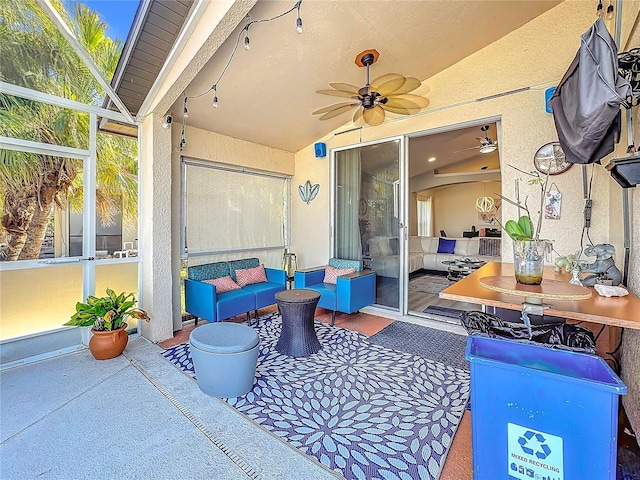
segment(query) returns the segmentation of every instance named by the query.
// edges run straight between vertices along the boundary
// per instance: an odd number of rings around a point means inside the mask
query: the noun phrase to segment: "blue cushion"
[[[188,267],[188,278],[198,281],[221,278],[230,275],[229,266],[228,262],[215,262],[217,263],[212,263]]]
[[[250,327],[244,325],[233,323],[218,322],[200,326],[194,329],[190,335],[190,343],[195,347],[208,352],[215,353],[237,353],[249,350],[259,344],[259,337],[256,331]]]
[[[437,253],[444,253],[453,254],[455,249],[456,240],[452,239],[439,238],[439,243]]]
[[[254,293],[256,298],[256,309],[275,304],[275,294],[285,290],[285,285],[271,282],[262,282],[256,284],[246,285],[243,290]]]
[[[337,269],[354,268],[356,272],[360,272],[362,269],[362,262],[357,260],[350,260],[335,258],[331,258],[327,264]]]
[[[217,315],[217,321],[224,320],[240,314],[255,310],[255,294],[244,289],[239,289],[217,295],[217,300],[215,304]]]

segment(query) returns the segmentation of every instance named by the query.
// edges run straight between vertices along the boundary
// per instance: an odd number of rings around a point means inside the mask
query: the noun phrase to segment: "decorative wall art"
[[[318,184],[311,185],[311,181],[307,180],[304,185],[299,185],[299,193],[300,197],[306,204],[310,204],[311,201],[316,198],[319,191],[320,185]]]
[[[560,219],[560,214],[562,194],[558,191],[558,187],[553,183],[549,191],[545,194],[544,213],[545,219],[558,220]]]

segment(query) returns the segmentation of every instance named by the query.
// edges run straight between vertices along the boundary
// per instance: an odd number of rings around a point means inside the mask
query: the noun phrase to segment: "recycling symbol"
[[[544,436],[542,434],[527,430],[523,436],[519,437],[518,442],[524,452],[530,455],[535,455],[538,459],[543,460],[547,458],[551,452],[550,448],[546,445]]]

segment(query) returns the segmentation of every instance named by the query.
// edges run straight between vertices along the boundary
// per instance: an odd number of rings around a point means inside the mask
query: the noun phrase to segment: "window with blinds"
[[[235,170],[227,166],[183,158],[183,207],[182,211],[183,233],[182,252],[184,256],[208,256],[207,261],[257,256],[267,265],[276,266],[282,257],[282,251],[289,243],[289,177],[273,175],[253,171]],[[267,262],[265,256],[272,260]]]

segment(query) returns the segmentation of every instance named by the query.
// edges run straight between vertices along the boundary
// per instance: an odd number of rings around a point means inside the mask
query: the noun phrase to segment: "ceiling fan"
[[[475,137],[480,143],[480,145],[459,150],[453,152],[454,154],[474,149],[478,149],[480,153],[491,153],[497,149],[497,140],[495,141],[490,138],[487,133],[488,129],[490,128],[489,125],[485,125],[480,128],[483,133],[484,133],[484,137]]]
[[[355,62],[359,67],[366,67],[366,84],[362,88],[346,83],[330,83],[331,90],[318,90],[317,93],[350,99],[349,101],[322,108],[312,113],[314,115],[321,115],[320,120],[326,120],[337,116],[358,106],[352,121],[360,124],[362,120],[372,127],[382,124],[385,119],[385,112],[406,115],[417,113],[429,104],[429,100],[423,97],[408,93],[421,86],[421,81],[416,78],[393,73],[383,75],[370,82],[369,71],[370,66],[378,61],[379,53],[375,50],[366,50],[357,55]]]

